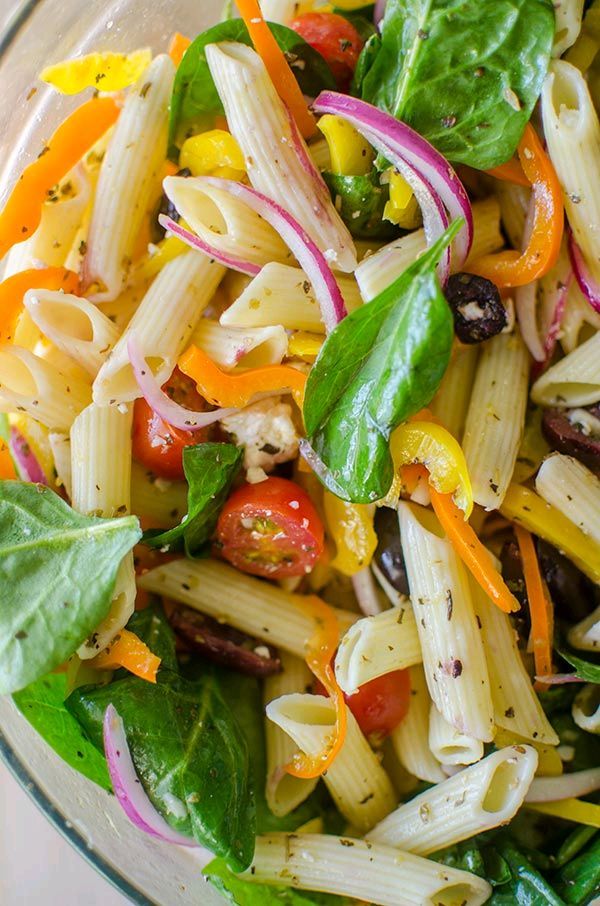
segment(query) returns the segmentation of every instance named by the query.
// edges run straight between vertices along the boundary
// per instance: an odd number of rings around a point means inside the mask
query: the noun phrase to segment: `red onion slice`
[[[252,188],[234,181],[212,177],[196,177],[196,183],[205,182],[240,199],[257,213],[276,230],[295,256],[311,284],[321,310],[321,317],[328,333],[346,316],[347,312],[341,292],[324,255],[298,222],[277,203]]]
[[[30,445],[25,438],[15,427],[11,427],[10,432],[9,449],[20,476],[24,481],[46,485],[50,485],[48,479],[31,449]]]
[[[373,19],[374,19],[374,24],[380,29],[380,24],[384,16],[387,3],[387,0],[376,0]]]
[[[208,412],[196,412],[185,408],[176,403],[166,394],[162,390],[146,361],[140,349],[134,333],[128,339],[127,347],[129,358],[134,374],[135,379],[144,398],[152,410],[164,421],[173,427],[188,431],[196,431],[206,427],[227,416],[238,412],[237,408],[218,409]]]
[[[405,172],[407,166],[411,168],[433,192],[446,208],[452,220],[462,216],[465,220],[465,225],[458,234],[454,242],[456,260],[454,269],[459,270],[465,262],[472,244],[473,234],[473,221],[471,205],[465,189],[453,168],[432,145],[410,127],[370,104],[352,97],[329,91],[323,91],[314,104],[314,111],[321,114],[329,113],[341,116],[349,122],[382,154],[394,165],[411,184]]]
[[[109,772],[114,792],[119,803],[132,823],[142,831],[160,840],[189,847],[199,846],[193,839],[185,836],[172,829],[165,820],[156,810],[147,795],[136,773],[125,734],[123,722],[112,704],[106,708],[103,724],[103,736],[105,753]]]
[[[376,615],[382,611],[381,603],[379,598],[375,581],[371,568],[367,566],[351,577],[352,584],[357,601],[362,612],[367,616],[372,616]]]
[[[261,270],[260,266],[237,257],[227,254],[218,248],[206,242],[194,233],[182,227],[175,221],[166,215],[161,214],[158,219],[160,224],[167,230],[193,249],[200,251],[227,267],[253,277],[257,275]]]
[[[555,685],[561,685],[571,683],[584,683],[584,680],[574,674],[553,674],[551,675],[536,675],[535,680],[540,683],[550,686]]]
[[[582,252],[576,242],[572,232],[569,228],[568,248],[574,274],[581,291],[595,311],[600,313],[600,287],[589,271]]]
[[[558,801],[571,798],[576,798],[587,795],[600,789],[600,768],[592,768],[558,776],[542,777],[534,778],[525,797],[525,802],[532,803]]]
[[[534,360],[539,363],[543,362],[545,358],[545,350],[539,332],[537,321],[537,298],[538,282],[535,281],[526,285],[517,287],[515,291],[515,307],[521,333],[523,339]]]

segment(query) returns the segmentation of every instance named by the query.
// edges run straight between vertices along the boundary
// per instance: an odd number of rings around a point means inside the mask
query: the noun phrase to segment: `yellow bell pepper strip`
[[[168,49],[168,53],[175,66],[178,67],[186,51],[191,43],[191,39],[188,37],[178,32],[175,32],[172,37]]]
[[[545,591],[537,557],[531,534],[521,526],[515,525],[515,532],[520,553],[529,606],[535,670],[537,676],[549,676],[554,672],[552,662],[553,628],[553,612]],[[544,688],[541,684],[536,683],[538,690]]]
[[[337,115],[325,114],[319,120],[317,124],[318,128],[326,138],[331,158],[331,172],[338,175],[357,176],[366,175],[371,172],[374,158],[372,147],[351,124]]]
[[[192,344],[178,360],[178,367],[196,383],[199,393],[209,402],[216,406],[241,408],[247,405],[255,394],[289,390],[297,403],[301,407],[306,383],[306,375],[292,366],[278,365],[266,366],[253,369],[237,374],[226,374],[199,348]]]
[[[152,683],[156,683],[156,675],[161,662],[160,658],[153,654],[145,643],[132,631],[122,629],[107,649],[88,662],[92,668],[106,670],[113,670],[122,667],[140,678]]]
[[[135,279],[146,280],[150,280],[160,272],[165,265],[189,249],[181,240],[174,236],[170,236],[159,242],[155,247],[154,253],[150,254],[139,262],[134,273]]]
[[[40,222],[43,204],[53,186],[60,182],[64,177],[93,146],[116,120],[120,110],[113,98],[93,98],[79,107],[60,125],[36,160],[24,170],[8,198],[6,205],[0,214],[0,260],[13,245],[31,236]]]
[[[574,798],[570,798],[554,802],[535,803],[525,803],[525,808],[535,812],[590,826],[596,828],[600,828],[600,805],[584,801]]]
[[[30,269],[16,273],[0,283],[0,341],[5,342],[12,341],[17,322],[22,310],[23,297],[28,290],[32,289],[63,290],[67,293],[74,294],[79,294],[80,283],[78,275],[72,271],[61,267],[49,267],[40,269]]]
[[[600,545],[558,510],[546,502],[532,490],[521,485],[511,484],[499,511],[508,519],[524,527],[529,531],[545,540],[565,554],[580,569],[596,583],[600,583]]]
[[[284,55],[262,15],[258,0],[236,0],[239,11],[247,27],[251,39],[257,52],[262,59],[278,94],[287,107],[304,138],[312,137],[316,130],[316,122],[305,101],[300,88]]]
[[[408,230],[415,229],[421,225],[422,220],[420,208],[412,190],[400,173],[392,170],[389,177],[389,200],[385,206],[383,215],[384,219],[396,224],[402,228]]]
[[[352,576],[370,564],[378,542],[373,528],[374,516],[373,509],[370,505],[353,504],[342,500],[325,490],[324,495],[324,507],[328,531],[336,546],[336,555],[330,565],[347,576]]]
[[[528,745],[534,747],[538,753],[538,765],[535,772],[536,776],[561,776],[564,772],[563,763],[557,750],[557,746],[552,746],[544,743],[540,743],[535,740],[521,736],[502,727],[497,727],[494,737],[494,746],[498,749],[512,745]]]
[[[303,753],[296,753],[289,764],[285,766],[286,772],[298,778],[313,778],[321,776],[330,766],[339,752],[345,740],[347,722],[346,707],[342,691],[337,682],[333,666],[333,659],[339,643],[339,623],[332,608],[316,596],[298,597],[296,602],[315,622],[315,632],[307,643],[305,660],[308,667],[324,687],[335,707],[336,721],[324,750],[316,756],[309,756]]]
[[[99,53],[91,53],[82,57],[63,61],[47,67],[40,73],[40,80],[50,84],[63,94],[74,95],[90,87],[106,92],[118,91],[128,87],[137,81],[151,62],[152,56],[149,47],[126,54],[109,52]]]
[[[556,263],[560,250],[564,225],[564,213],[561,188],[555,171],[532,126],[528,124],[518,147],[518,156],[525,176],[531,185],[535,204],[532,229],[527,246],[522,252],[511,250],[481,257],[470,263],[471,271],[490,280],[500,287],[513,287],[525,285],[546,274]]]
[[[469,519],[473,508],[473,495],[465,458],[462,449],[454,437],[442,426],[430,421],[411,421],[398,427],[392,434],[390,449],[396,469],[407,464],[421,463],[428,469],[430,482],[440,494],[452,494],[456,504]]]
[[[236,140],[227,130],[214,129],[191,137],[185,140],[181,148],[179,162],[181,168],[189,169],[193,176],[212,175],[238,180],[244,179],[245,173],[245,162],[243,154]]]
[[[312,362],[319,353],[324,341],[324,337],[310,332],[298,331],[289,338],[288,345],[288,356],[301,358]]]
[[[440,494],[434,486],[430,486],[431,502],[438,520],[452,544],[454,549],[474,578],[493,602],[505,613],[515,612],[521,607],[506,585],[502,577],[495,568],[489,553],[479,539],[471,526],[465,521],[463,512],[457,507],[450,494]]]

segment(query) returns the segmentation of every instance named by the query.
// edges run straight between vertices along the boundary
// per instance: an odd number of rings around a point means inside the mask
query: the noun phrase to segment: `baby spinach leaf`
[[[160,598],[153,597],[146,608],[134,612],[127,625],[128,629],[139,637],[161,661],[160,669],[168,669],[177,672],[179,668],[176,654],[175,635],[165,615]],[[122,676],[131,676],[128,672],[124,671]]]
[[[214,859],[203,869],[203,873],[211,884],[220,892],[227,901],[237,906],[296,906],[344,906],[350,902],[346,898],[310,891],[295,890],[291,888],[255,883],[251,882],[232,873],[223,859]]]
[[[184,548],[188,557],[192,557],[210,538],[214,530],[219,513],[228,495],[233,480],[239,470],[243,456],[243,450],[231,444],[215,443],[203,443],[198,445],[185,447],[183,453],[183,466],[188,486],[188,513],[182,522],[170,530],[157,534],[149,532],[144,535],[144,541],[149,547],[176,550]]]
[[[14,702],[27,720],[49,745],[65,762],[104,789],[111,791],[111,784],[104,755],[90,742],[81,726],[64,705],[67,679],[64,673],[53,673],[40,679],[13,695]]]
[[[399,230],[395,225],[382,219],[385,206],[389,198],[389,188],[379,184],[379,174],[375,170],[372,174],[360,176],[347,176],[324,172],[323,176],[342,219],[353,236],[359,238],[375,238],[390,239],[398,235]]]
[[[430,856],[434,860],[451,867],[470,872],[488,880],[491,885],[495,887],[502,885],[510,881],[512,876],[508,865],[492,844],[489,843],[485,834],[481,834],[447,848]]]
[[[558,893],[568,904],[578,904],[589,903],[593,897],[600,895],[600,835],[597,835],[593,843],[581,854],[561,868],[553,880],[554,885]]]
[[[338,15],[344,18],[354,26],[363,42],[365,42],[373,35],[378,32],[374,23],[374,4],[369,4],[353,11],[345,10],[334,6],[333,12]]]
[[[569,651],[560,648],[559,653],[571,666],[575,668],[575,675],[589,683],[600,684],[600,663],[590,661],[580,657]]]
[[[0,481],[0,694],[14,692],[37,680],[70,657],[108,612],[120,561],[140,537],[139,522],[134,516],[115,519],[103,519],[79,515],[50,489],[17,481]]]
[[[394,428],[428,403],[436,392],[448,364],[453,336],[453,320],[436,275],[436,267],[443,252],[463,222],[457,220],[437,242],[377,297],[342,320],[327,338],[308,378],[304,406],[304,418],[309,441],[328,470],[321,480],[342,499],[370,504],[386,495],[393,478],[393,464],[389,449],[389,437]]]
[[[177,70],[171,100],[169,134],[170,156],[175,160],[179,159],[177,149],[187,137],[212,126],[215,115],[225,113],[206,60],[205,48],[210,44],[228,41],[239,42],[249,46],[253,46],[246,27],[241,19],[232,19],[218,24],[199,35],[188,48]],[[291,29],[279,24],[269,23],[269,27],[287,58],[304,94],[314,97],[323,89],[336,89],[336,83],[324,58]]]
[[[564,906],[564,902],[556,893],[551,886],[533,866],[529,861],[509,840],[496,842],[498,852],[510,870],[511,878],[508,882],[496,887],[492,896],[488,902],[491,906]]]
[[[547,71],[554,35],[554,12],[551,0],[397,0],[388,0],[382,31],[380,50],[362,80],[362,97],[412,126],[449,159],[481,169],[493,167],[507,160],[513,154],[538,97]]]

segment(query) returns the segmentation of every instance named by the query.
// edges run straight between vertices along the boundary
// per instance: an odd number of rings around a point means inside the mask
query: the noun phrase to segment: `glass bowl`
[[[172,33],[177,30],[193,36],[218,20],[223,0],[0,0],[0,205],[22,168],[40,152],[45,140],[70,109],[80,102],[77,98],[59,98],[35,79],[44,65],[90,50],[128,50],[147,45],[155,51],[164,50]],[[128,820],[114,798],[66,765],[22,717],[9,697],[0,697],[0,755],[20,784],[60,833],[108,880],[133,903],[172,906],[200,903],[204,906],[217,906],[224,902],[203,878],[200,869],[210,856],[202,851],[164,844],[138,831]]]

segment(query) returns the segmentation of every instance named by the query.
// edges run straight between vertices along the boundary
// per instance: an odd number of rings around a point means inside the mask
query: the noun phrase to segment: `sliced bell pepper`
[[[370,505],[353,504],[342,500],[329,492],[324,491],[324,509],[329,533],[336,546],[336,555],[330,565],[349,577],[370,564],[378,542],[373,528],[374,516],[373,509]]]
[[[89,665],[97,669],[112,670],[122,667],[140,678],[156,684],[156,675],[161,662],[160,658],[153,654],[145,643],[133,632],[123,629],[118,634],[108,649],[89,661]]]
[[[50,84],[64,94],[71,95],[76,94],[90,87],[106,92],[118,91],[128,87],[137,81],[152,61],[152,53],[148,47],[127,54],[110,52],[94,53],[57,63],[47,67],[40,73],[40,80]]]
[[[537,557],[531,534],[523,527],[516,525],[515,532],[521,557],[530,613],[535,672],[537,676],[550,676],[554,672],[552,662],[553,632],[553,611],[545,591]],[[541,684],[537,683],[538,690],[545,687]]]
[[[76,273],[62,267],[48,267],[39,269],[30,269],[16,273],[0,283],[0,341],[5,342],[12,341],[19,316],[22,312],[23,298],[26,292],[31,289],[63,290],[67,293],[78,294],[80,287],[79,277]]]
[[[526,803],[525,807],[529,810],[539,813],[590,826],[596,828],[600,828],[600,805],[593,803],[584,801],[574,798],[559,800],[561,801],[538,803]]]
[[[179,66],[184,54],[190,45],[192,40],[188,37],[178,32],[175,32],[172,37],[168,49],[168,53],[175,66]]]
[[[193,176],[212,175],[233,179],[239,181],[245,177],[245,163],[244,156],[236,140],[227,130],[215,129],[209,131],[187,138],[181,148],[179,162],[181,168],[189,169]]]
[[[318,128],[326,138],[331,158],[331,173],[348,176],[360,176],[370,174],[373,164],[374,155],[370,145],[351,124],[338,115],[325,114],[318,121]]]

